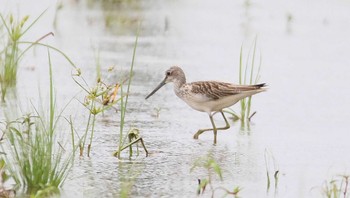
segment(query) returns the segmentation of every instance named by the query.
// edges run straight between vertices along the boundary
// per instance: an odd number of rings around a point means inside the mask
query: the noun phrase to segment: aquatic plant
[[[344,175],[346,174],[342,175],[338,175],[336,178],[338,179],[334,179],[325,181],[322,187],[322,191],[321,192],[324,197],[331,198],[345,198],[350,197],[349,192],[349,179],[350,175]]]
[[[87,137],[90,131],[90,138],[89,143],[87,146],[87,156],[90,157],[90,155],[93,139],[95,128],[96,119],[97,115],[102,113],[106,110],[112,108],[114,104],[116,104],[121,98],[116,99],[116,96],[120,87],[119,83],[112,85],[108,85],[103,82],[101,78],[100,72],[99,59],[97,59],[97,72],[96,83],[94,86],[90,86],[82,75],[82,72],[78,67],[72,75],[74,81],[86,94],[83,102],[80,102],[88,111],[89,114],[84,134],[80,137],[78,145],[80,149],[80,156],[83,156],[85,146],[86,146]],[[74,134],[75,130],[72,128],[73,133],[72,137],[74,141]]]
[[[260,76],[260,71],[262,62],[262,58],[260,54],[258,66],[256,69],[256,58],[257,54],[256,50],[257,40],[256,38],[255,40],[252,47],[251,48],[246,61],[244,65],[243,58],[243,45],[242,45],[240,50],[239,73],[239,84],[242,85],[248,85],[257,84],[259,80]],[[241,122],[241,126],[243,129],[246,125],[249,129],[249,123],[251,119],[256,113],[256,112],[251,113],[252,97],[254,96],[251,96],[240,100],[240,114],[236,113],[233,109],[229,108],[225,110],[225,112],[230,114],[233,116],[233,120],[236,121],[240,120]]]
[[[197,194],[202,194],[204,193],[207,186],[208,184],[213,194],[214,192],[214,188],[212,183],[213,177],[213,172],[218,176],[220,180],[223,180],[221,168],[214,159],[210,153],[208,155],[201,157],[197,158],[195,161],[193,166],[191,167],[190,172],[197,168],[204,168],[207,172],[207,177],[204,179],[198,179],[198,183]]]
[[[156,107],[152,110],[154,110],[154,113],[152,113],[152,116],[158,119],[160,115],[160,113],[162,110],[162,108],[160,107]]]
[[[280,173],[276,160],[273,155],[271,151],[267,149],[265,149],[264,157],[265,161],[265,165],[267,180],[267,186],[266,188],[268,193],[271,187],[271,178],[273,178],[274,183],[274,187],[275,193],[277,192],[279,180],[279,173]]]
[[[4,123],[5,127],[2,132],[5,133],[5,145],[1,145],[1,151],[4,153],[3,158],[7,164],[12,164],[6,167],[15,183],[32,195],[48,194],[59,192],[58,188],[63,184],[72,165],[72,160],[74,156],[74,151],[68,152],[57,140],[58,131],[57,126],[59,121],[62,117],[61,115],[63,111],[57,113],[57,109],[54,93],[52,67],[49,50],[48,52],[49,66],[49,107],[45,108],[41,107],[41,109],[48,109],[47,114],[39,111],[39,108],[33,106],[33,113],[25,114],[16,119],[8,120]],[[11,113],[17,109],[17,106],[11,109]]]
[[[288,33],[292,33],[292,24],[294,20],[292,13],[288,12],[287,14],[286,12],[286,32]]]
[[[196,159],[193,165],[190,170],[191,173],[194,169],[196,169],[201,168],[206,170],[207,174],[206,178],[202,179],[198,179],[197,195],[203,195],[208,185],[211,191],[211,197],[214,197],[215,193],[220,190],[225,192],[224,196],[228,195],[232,195],[236,197],[237,197],[242,188],[238,186],[233,188],[232,190],[228,190],[227,188],[219,186],[214,188],[213,179],[214,175],[218,176],[221,181],[223,181],[223,176],[222,171],[220,165],[216,162],[211,153],[209,153],[205,156],[203,156]]]
[[[140,141],[146,153],[146,157],[148,154],[148,152],[144,144],[143,140],[139,134],[137,136],[136,141],[130,141],[130,131],[125,135],[124,136],[124,131],[125,119],[128,101],[130,91],[130,87],[133,75],[133,71],[136,54],[136,51],[138,43],[139,31],[140,27],[139,26],[135,40],[133,51],[132,59],[130,68],[128,81],[126,93],[123,92],[123,84],[121,87],[121,91],[120,110],[120,121],[119,142],[118,149],[115,153],[114,151],[114,156],[118,157],[118,159],[120,159],[120,155],[122,150],[123,150],[127,147],[129,147],[129,157],[133,156],[132,155],[132,149],[131,145]],[[125,143],[127,138],[129,139],[129,143]]]
[[[5,184],[9,179],[10,177],[8,173],[7,172],[6,167],[7,165],[4,159],[2,158],[0,158],[0,197],[5,197],[3,198],[11,197],[15,197],[16,192],[15,191],[15,190],[11,188],[7,188],[6,189]]]
[[[145,145],[142,137],[140,136],[139,129],[135,128],[131,128],[128,132],[127,136],[129,141],[125,146],[125,139],[123,142],[123,147],[119,149],[114,154],[114,156],[118,156],[120,152],[127,148],[129,148],[129,157],[130,159],[133,155],[133,151],[132,146],[134,144],[136,144],[137,148],[137,155],[139,155],[139,151],[138,144],[140,142],[146,154],[146,158],[148,156],[148,152]]]

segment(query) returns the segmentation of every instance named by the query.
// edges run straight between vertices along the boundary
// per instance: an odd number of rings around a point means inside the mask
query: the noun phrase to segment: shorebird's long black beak
[[[144,99],[147,99],[160,89],[160,88],[166,84],[166,78],[164,78],[164,79],[150,94]]]

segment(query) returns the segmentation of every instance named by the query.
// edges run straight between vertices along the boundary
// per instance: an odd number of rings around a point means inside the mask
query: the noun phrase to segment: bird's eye
[[[167,76],[171,75],[171,73],[172,72],[168,71],[166,73]]]

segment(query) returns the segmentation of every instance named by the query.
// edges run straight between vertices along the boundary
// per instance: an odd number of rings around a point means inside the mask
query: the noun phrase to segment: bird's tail
[[[252,85],[253,87],[260,88],[267,87],[267,84],[265,83],[262,83],[258,84]]]
[[[267,89],[267,84],[265,83],[258,83],[260,84],[250,85],[255,88],[255,90],[257,93],[266,91]]]

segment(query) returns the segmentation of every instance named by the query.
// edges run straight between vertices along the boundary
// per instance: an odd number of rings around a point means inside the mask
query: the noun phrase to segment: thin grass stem
[[[122,147],[122,140],[124,127],[125,119],[126,108],[128,103],[128,97],[129,97],[131,81],[132,81],[133,71],[136,54],[136,50],[138,42],[139,32],[140,28],[140,24],[137,31],[137,32],[133,50],[132,60],[130,69],[129,74],[128,85],[126,94],[125,98],[125,102],[124,100],[124,97],[122,95],[120,102],[121,100],[121,111],[120,126],[119,143],[118,150],[118,154],[117,156],[119,160]],[[121,92],[122,94],[123,92],[123,87],[122,85],[120,86]]]
[[[92,127],[91,131],[90,142],[88,146],[88,155],[87,153],[88,157],[90,157],[90,153],[92,145],[93,136],[94,134],[95,124],[96,118],[96,114],[93,114]]]

